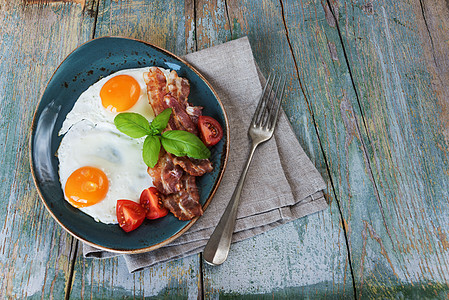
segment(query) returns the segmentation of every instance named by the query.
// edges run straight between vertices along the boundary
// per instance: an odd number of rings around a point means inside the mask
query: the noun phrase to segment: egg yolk
[[[140,87],[137,81],[132,77],[128,75],[118,75],[108,80],[103,86],[100,91],[100,96],[102,103],[103,107],[113,112],[120,112],[125,111],[131,108],[138,100],[140,96]]]
[[[78,169],[71,174],[68,179],[65,186],[65,194],[70,204],[77,208],[90,206],[95,204],[104,199],[107,193],[109,185],[108,179],[103,171],[94,167],[86,166]]]

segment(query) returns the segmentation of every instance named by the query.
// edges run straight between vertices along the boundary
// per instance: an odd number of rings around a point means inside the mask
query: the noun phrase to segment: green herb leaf
[[[158,134],[162,132],[167,126],[172,110],[171,108],[168,108],[156,116],[152,122],[151,121],[150,127],[153,133],[154,134]]]
[[[157,164],[159,156],[161,145],[160,136],[152,136],[150,135],[146,137],[146,138],[143,145],[143,151],[142,156],[144,161],[146,165],[152,168]]]
[[[140,138],[147,135],[151,134],[150,127],[149,123],[147,119],[141,115],[137,113],[119,113],[114,119],[114,123],[118,130],[127,135],[134,138]]]
[[[177,156],[187,156],[198,159],[205,159],[210,157],[210,151],[197,136],[189,132],[180,130],[171,130],[163,133],[161,139],[162,145],[166,151]]]

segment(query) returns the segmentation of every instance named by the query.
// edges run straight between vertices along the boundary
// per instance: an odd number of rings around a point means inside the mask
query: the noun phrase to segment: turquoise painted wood
[[[81,5],[68,3],[64,5],[26,5],[16,1],[0,1],[0,152],[0,192],[1,197],[0,234],[0,298],[49,298],[64,295],[74,256],[74,240],[54,222],[39,200],[31,176],[28,159],[28,140],[33,113],[48,80],[59,63],[74,47],[90,38],[92,25],[94,20],[83,13]]]
[[[82,250],[80,246],[74,262],[74,273],[71,285],[70,299],[112,299],[149,298],[153,297],[159,299],[192,299],[197,298],[201,293],[201,287],[200,282],[198,256],[191,256],[184,259],[161,264],[143,271],[132,274],[129,273],[124,260],[120,257],[101,260],[86,259],[81,256]]]
[[[443,2],[425,1],[380,1],[369,3],[362,1],[335,1],[333,11],[337,18],[344,48],[347,54],[356,96],[351,99],[358,126],[362,129],[367,159],[366,164],[375,188],[373,198],[363,200],[363,208],[355,215],[353,206],[344,202],[343,215],[350,231],[350,248],[359,298],[401,296],[447,297],[449,292],[447,283],[449,271],[448,266],[449,255],[447,245],[447,236],[449,228],[448,185],[447,111],[442,109],[447,102],[447,73],[440,77],[438,72],[430,72],[435,65],[446,64],[447,56],[440,60],[432,52],[448,40],[436,40],[434,47],[429,39],[434,35],[434,29],[426,25],[428,16],[423,15],[424,8],[435,4],[441,11],[435,9],[430,20],[447,22],[447,7]]]
[[[309,1],[275,0],[116,1],[104,0],[51,1],[29,0],[24,1],[0,0],[0,164],[1,215],[0,220],[0,292],[0,298],[52,298],[93,299],[140,298],[315,298],[445,298],[449,296],[448,275],[448,150],[449,56],[449,9],[443,0],[374,1],[316,0]],[[122,259],[92,260],[82,258],[80,243],[70,237],[53,221],[40,202],[32,182],[28,161],[29,128],[35,107],[50,76],[61,60],[75,47],[91,38],[107,35],[119,35],[143,39],[181,55],[248,35],[257,63],[264,74],[272,70],[289,74],[288,93],[283,106],[303,147],[328,183],[329,209],[234,245],[227,263],[220,267],[205,266],[198,255],[156,266],[135,274],[129,274]]]

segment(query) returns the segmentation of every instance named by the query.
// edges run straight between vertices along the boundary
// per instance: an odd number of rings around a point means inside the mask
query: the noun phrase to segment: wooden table
[[[449,294],[449,33],[449,6],[445,0],[265,0],[217,1],[83,0],[42,2],[38,0],[0,0],[0,210],[0,298],[69,298],[214,298],[218,297],[287,298],[447,298]],[[92,38],[115,34],[145,40],[182,55],[248,35],[257,62],[265,75],[271,70],[289,74],[288,95],[283,104],[301,144],[327,182],[328,209],[285,225],[267,233],[234,245],[228,261],[220,267],[206,266],[199,255],[162,264],[135,274],[129,274],[121,258],[102,260],[83,259],[79,242],[64,231],[51,217],[39,199],[30,174],[28,141],[33,113],[51,75],[60,62],[77,46]]]

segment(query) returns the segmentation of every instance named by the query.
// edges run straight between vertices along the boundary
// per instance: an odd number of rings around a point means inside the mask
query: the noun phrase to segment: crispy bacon
[[[168,91],[169,92],[184,106],[187,101],[187,98],[190,92],[190,85],[187,79],[179,77],[176,71],[172,70],[169,75],[167,83]]]
[[[195,180],[195,176],[193,176],[186,174],[181,178],[182,188],[179,192],[168,195],[163,201],[164,206],[170,210],[178,219],[183,221],[190,220],[203,214],[202,206],[199,202],[199,195]]]
[[[194,159],[187,157],[176,157],[162,150],[158,162],[154,168],[149,168],[148,172],[153,179],[153,184],[159,191],[167,196],[164,201],[164,205],[180,220],[190,220],[198,216],[202,215],[203,211],[199,200],[199,195],[196,183],[195,176],[201,176],[207,172],[211,172],[213,169],[211,162],[207,159],[203,160]],[[163,73],[158,67],[151,67],[148,73],[144,74],[144,78],[147,85],[149,100],[155,114],[157,115],[167,108],[172,108],[173,112],[171,116],[166,130],[186,130],[198,136],[198,118],[202,113],[202,107],[192,106],[187,100],[190,90],[190,84],[186,79],[179,77],[175,71],[171,71],[167,79]]]
[[[211,172],[213,169],[212,163],[207,159],[195,159],[184,156],[185,157],[173,157],[173,163],[176,165],[181,167],[184,171],[193,176],[201,176],[208,172]]]
[[[197,127],[198,124],[198,117],[202,115],[202,111],[203,107],[199,106],[191,106],[188,102],[185,110],[186,112],[190,117],[190,118]]]
[[[164,104],[163,98],[167,93],[167,81],[165,76],[163,72],[159,68],[155,67],[150,67],[148,73],[144,73],[144,79],[147,84],[147,91],[149,98],[150,105],[151,105],[156,116],[160,113],[166,108]]]
[[[172,156],[168,153],[161,149],[161,154],[159,157],[158,163],[152,168],[148,168],[148,173],[153,179],[153,183],[156,188],[160,192],[167,195],[173,193],[180,191],[182,185],[180,181],[183,174],[183,170],[180,166],[173,164]]]
[[[168,91],[174,98],[178,100],[180,104],[184,109],[191,119],[196,126],[198,122],[198,117],[202,115],[202,111],[203,107],[197,106],[193,106],[187,102],[188,95],[190,94],[190,85],[187,79],[179,77],[177,73],[173,70],[169,74],[167,82]]]
[[[167,94],[164,98],[164,100],[166,107],[172,108],[173,112],[172,117],[176,127],[172,129],[185,130],[190,132],[198,136],[197,124],[195,124],[187,113],[184,107],[182,107],[178,100],[171,95],[172,94]]]

